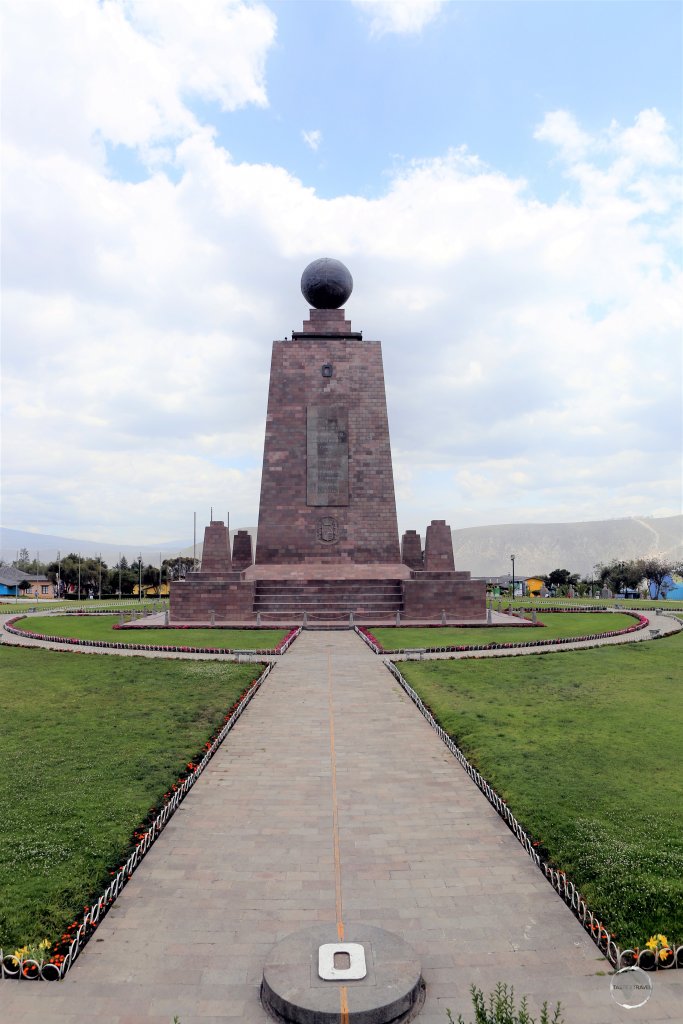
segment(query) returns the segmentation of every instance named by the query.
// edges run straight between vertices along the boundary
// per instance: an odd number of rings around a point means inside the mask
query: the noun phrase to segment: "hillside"
[[[519,577],[548,573],[556,568],[565,568],[582,575],[590,574],[595,565],[617,559],[629,560],[656,555],[683,562],[683,515],[658,518],[627,518],[615,520],[548,524],[516,524],[466,528],[453,530],[453,539],[456,567],[469,569],[476,576],[502,575],[511,571],[510,555],[515,554],[515,572]]]
[[[565,568],[583,575],[590,573],[594,565],[617,558],[628,560],[655,554],[683,562],[683,515],[666,517],[628,518],[613,520],[574,523],[493,525],[452,530],[456,567],[469,570],[476,576],[504,575],[511,570],[510,554],[515,554],[515,572],[519,577],[547,573],[556,568]],[[11,563],[21,548],[27,548],[31,558],[39,552],[41,560],[48,561],[72,551],[95,557],[100,554],[108,565],[114,565],[121,552],[131,561],[141,552],[145,563],[158,564],[160,552],[163,558],[180,553],[192,555],[192,543],[187,541],[154,545],[139,545],[100,543],[0,527],[1,558]],[[249,528],[255,540],[256,530]]]

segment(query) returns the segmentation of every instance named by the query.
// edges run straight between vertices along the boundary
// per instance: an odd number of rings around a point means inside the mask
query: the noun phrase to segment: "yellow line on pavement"
[[[334,727],[333,690],[332,656],[328,654],[328,696],[330,739],[331,778],[332,798],[333,833],[334,866],[335,882],[335,900],[337,931],[339,941],[343,941],[344,937],[341,873],[341,865],[337,792],[335,740]],[[348,992],[346,986],[342,985],[340,989],[340,1018],[341,1024],[348,1024],[349,1020]]]
[[[335,892],[336,917],[338,937],[341,942],[344,937],[344,930],[342,910],[341,862],[340,851],[337,794],[336,763],[332,679],[332,657],[328,654],[328,692],[330,743],[332,802]]]

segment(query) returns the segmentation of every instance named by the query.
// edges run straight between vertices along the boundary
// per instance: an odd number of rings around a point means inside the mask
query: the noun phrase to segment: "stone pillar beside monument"
[[[424,559],[421,544],[421,536],[414,530],[408,530],[404,532],[401,541],[401,561],[411,569],[420,570],[424,569]]]
[[[250,533],[246,530],[238,530],[235,535],[233,540],[232,561],[233,570],[241,571],[247,568],[253,564],[252,539]]]
[[[486,614],[486,585],[482,580],[472,581],[469,572],[455,570],[451,528],[444,520],[433,520],[427,528],[426,533],[423,569],[411,571],[410,580],[403,583],[404,607],[404,619],[409,620],[441,621],[444,611],[448,619],[483,620]]]
[[[219,574],[232,573],[232,563],[228,530],[223,521],[211,521],[205,530],[200,571],[204,574]]]
[[[454,572],[455,570],[451,530],[444,520],[432,520],[426,531],[426,536],[424,558],[424,572]]]
[[[254,586],[245,581],[242,572],[233,570],[228,531],[223,521],[211,521],[205,530],[200,571],[189,574],[183,581],[174,581],[171,587],[170,614],[172,623],[186,622],[207,623],[238,621],[251,621],[253,616]]]

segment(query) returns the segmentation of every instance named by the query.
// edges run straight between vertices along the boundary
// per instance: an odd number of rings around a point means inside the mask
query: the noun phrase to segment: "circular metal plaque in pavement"
[[[294,1024],[337,1024],[342,1021],[356,1024],[398,1024],[415,1018],[423,1005],[425,988],[420,964],[410,946],[397,936],[380,928],[360,924],[347,926],[343,941],[338,941],[336,925],[317,926],[290,935],[272,948],[264,965],[261,995],[263,1004],[274,1019]]]

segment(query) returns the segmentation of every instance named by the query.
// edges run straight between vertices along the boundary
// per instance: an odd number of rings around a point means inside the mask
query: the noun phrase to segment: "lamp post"
[[[142,556],[140,552],[139,557],[139,600],[142,601]]]
[[[517,557],[513,554],[511,555],[512,569],[512,583],[511,598],[514,599],[515,593],[515,557]]]

